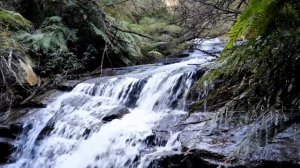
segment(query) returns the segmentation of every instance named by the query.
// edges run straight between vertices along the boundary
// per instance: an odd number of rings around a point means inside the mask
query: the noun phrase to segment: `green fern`
[[[49,53],[54,52],[58,50],[63,51],[67,51],[68,49],[67,45],[67,41],[71,41],[73,42],[77,40],[75,32],[71,30],[61,23],[61,19],[58,17],[52,17],[46,19],[42,26],[39,30],[37,30],[35,34],[31,34],[27,32],[23,31],[21,31],[14,36],[15,38],[16,39],[26,44],[31,48],[35,50],[36,52],[41,51],[44,53]]]
[[[255,38],[265,32],[267,27],[275,12],[271,12],[275,7],[278,2],[277,0],[250,0],[250,1],[244,12],[239,17],[236,22],[228,33],[227,35],[228,39],[228,42],[226,48],[230,48],[233,47],[237,39],[243,37],[249,39]]]
[[[230,48],[234,46],[237,39],[242,37],[248,40],[254,40],[258,37],[264,35],[269,34],[273,31],[279,31],[288,28],[291,26],[295,25],[300,22],[299,18],[300,16],[300,10],[294,5],[299,2],[296,0],[250,0],[250,1],[244,12],[239,17],[236,22],[228,33],[227,35],[228,41],[226,48]]]

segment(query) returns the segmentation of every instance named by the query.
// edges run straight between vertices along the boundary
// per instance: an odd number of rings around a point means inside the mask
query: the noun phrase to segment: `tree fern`
[[[36,34],[31,34],[27,32],[22,31],[18,33],[14,36],[17,40],[21,41],[26,44],[31,48],[38,52],[39,50],[43,51],[43,53],[54,52],[57,50],[68,50],[67,43],[67,41],[76,41],[76,37],[75,32],[71,30],[61,23],[61,19],[58,17],[53,17],[46,19],[41,28],[34,33]]]
[[[67,69],[74,69],[78,68],[76,56],[69,51],[68,44],[70,42],[76,42],[77,39],[75,31],[71,30],[62,23],[60,17],[55,16],[45,19],[41,26],[41,27],[32,34],[24,31],[20,31],[13,36],[16,40],[24,44],[28,47],[33,57],[38,58],[40,64],[52,67],[58,70],[66,68]],[[41,59],[40,56],[44,56]]]

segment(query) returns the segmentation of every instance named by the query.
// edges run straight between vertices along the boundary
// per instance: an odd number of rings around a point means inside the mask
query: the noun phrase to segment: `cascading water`
[[[158,145],[149,145],[148,139],[153,133],[153,127],[165,116],[169,114],[181,113],[185,113],[186,104],[185,99],[189,89],[202,71],[200,67],[195,65],[205,66],[215,59],[200,52],[194,52],[191,56],[178,63],[166,65],[152,66],[134,71],[124,75],[109,77],[104,77],[87,81],[76,86],[72,92],[61,95],[53,102],[49,104],[47,108],[38,110],[26,119],[27,125],[32,127],[29,131],[24,133],[19,139],[19,148],[16,153],[17,162],[4,166],[6,168],[39,168],[43,167],[52,168],[92,168],[97,167],[101,168],[120,167],[147,167],[146,157],[150,154],[162,150],[172,150],[181,146],[176,143],[176,137],[179,133],[174,133],[166,144],[162,146]],[[204,50],[209,51],[220,51],[225,43],[217,39],[203,41],[199,47]],[[114,119],[107,121],[103,119],[112,114],[118,115]]]

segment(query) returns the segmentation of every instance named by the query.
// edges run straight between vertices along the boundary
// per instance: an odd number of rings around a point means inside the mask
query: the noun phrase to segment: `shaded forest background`
[[[12,1],[2,0],[0,4],[0,37],[1,71],[0,76],[1,99],[0,109],[12,106],[16,102],[24,104],[28,101],[32,93],[44,91],[46,86],[53,86],[64,79],[76,78],[76,74],[99,71],[101,76],[102,68],[127,66],[153,62],[168,56],[178,57],[182,51],[190,46],[188,41],[201,36],[210,37],[224,35],[237,16],[244,3],[237,4],[238,1],[216,1],[212,4],[206,4],[201,1],[197,2],[191,1],[176,1],[171,5],[163,0],[91,0],[16,0]],[[222,10],[226,6],[235,11]],[[217,24],[223,28],[213,29]],[[233,15],[224,20],[226,14]]]
[[[224,105],[234,99],[238,100],[235,105],[230,105],[233,109],[240,108],[246,110],[258,104],[257,108],[267,108],[271,106],[287,109],[296,108],[299,103],[296,95],[291,96],[290,93],[298,94],[300,88],[296,87],[299,82],[298,68],[299,20],[299,0],[293,0],[284,1],[278,0],[216,0],[212,1],[202,0],[185,0],[171,1],[175,4],[169,4],[162,0],[102,0],[98,1],[80,0],[15,0],[15,1],[0,1],[0,37],[1,71],[0,75],[1,101],[0,109],[10,107],[17,102],[23,104],[34,92],[44,92],[46,86],[54,86],[64,79],[74,79],[81,73],[100,71],[100,75],[103,68],[127,66],[154,62],[165,57],[174,57],[181,56],[181,52],[190,47],[190,40],[197,38],[207,38],[227,35],[228,44],[218,60],[219,66],[214,68],[194,86],[195,93],[200,95],[204,82],[208,82],[215,86],[209,97],[197,102],[192,106],[192,110],[197,111],[207,102],[216,108]],[[235,42],[240,39],[244,40],[243,45],[236,46]],[[242,87],[237,87],[243,80],[251,83],[243,83]],[[227,81],[227,83],[220,83],[215,81]],[[243,94],[242,100],[236,99]]]

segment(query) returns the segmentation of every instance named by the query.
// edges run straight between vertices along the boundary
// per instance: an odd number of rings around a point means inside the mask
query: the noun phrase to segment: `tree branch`
[[[152,40],[155,38],[142,34],[132,31],[128,30],[125,30],[113,25],[110,26],[118,30],[119,31],[121,31],[127,33],[133,34],[146,38],[152,39]]]

